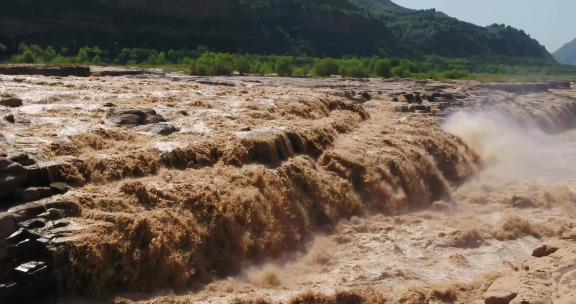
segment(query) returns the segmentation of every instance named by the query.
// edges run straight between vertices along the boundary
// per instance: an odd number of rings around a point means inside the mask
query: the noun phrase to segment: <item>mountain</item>
[[[21,42],[72,48],[96,45],[115,53],[122,49],[139,47],[161,49],[195,48],[202,46],[218,51],[269,54],[304,54],[318,56],[341,56],[345,55],[368,56],[382,54],[401,56],[428,54],[447,56],[505,56],[547,58],[552,57],[540,44],[522,31],[502,26],[481,27],[455,19],[434,10],[413,10],[402,7],[388,0],[133,0],[11,0],[3,4],[0,13],[0,54],[14,52]]]
[[[576,39],[566,44],[559,49],[555,52],[553,54],[554,58],[560,63],[568,65],[576,65]]]
[[[350,0],[351,3],[358,7],[368,11],[369,13],[373,14],[378,17],[392,17],[398,14],[410,13],[416,11],[411,9],[405,8],[396,4],[390,0]]]
[[[219,51],[284,54],[283,53],[339,56],[349,54],[366,56],[378,53],[380,45],[391,46],[397,45],[395,36],[378,20],[366,17],[360,9],[345,0],[167,0],[160,1],[147,0],[13,0],[3,4],[0,13],[0,43],[14,47],[21,41],[72,47],[95,45],[108,49],[127,47],[143,47],[161,49],[195,48],[201,45]]]
[[[375,16],[386,24],[393,32],[405,49],[415,50],[419,53],[456,57],[479,56],[499,56],[528,57],[552,59],[546,48],[523,31],[507,26],[496,24],[486,27],[479,26],[456,19],[434,9],[426,10],[412,10],[401,7],[389,0],[349,0],[355,5],[366,10],[368,14]]]

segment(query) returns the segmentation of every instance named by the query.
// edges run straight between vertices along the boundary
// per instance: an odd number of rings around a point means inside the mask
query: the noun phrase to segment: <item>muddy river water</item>
[[[576,304],[576,221],[576,90],[568,83],[512,84],[338,78],[314,79],[251,77],[197,77],[153,71],[139,75],[75,77],[0,76],[0,97],[15,106],[0,106],[0,210],[0,295],[19,303],[33,300],[79,302],[356,304],[361,303],[531,303]]]
[[[160,297],[150,301],[190,301],[198,303],[231,303],[240,299],[250,301],[260,298],[273,302],[288,302],[303,293],[333,294],[347,290],[372,289],[389,296],[391,303],[446,303],[445,299],[429,296],[429,288],[443,291],[468,285],[455,303],[482,303],[482,293],[495,278],[513,269],[518,261],[531,255],[535,247],[558,238],[557,231],[573,225],[576,177],[576,130],[550,134],[537,127],[529,129],[494,109],[483,111],[458,111],[445,119],[443,129],[458,136],[480,153],[487,163],[481,172],[456,189],[450,200],[440,200],[433,203],[430,209],[397,216],[371,215],[344,220],[330,233],[317,235],[307,246],[306,251],[245,269],[242,274],[212,283],[202,290],[187,295]],[[564,302],[533,301],[525,303],[572,303],[574,294],[562,297]],[[409,298],[410,292],[421,293],[424,297]]]

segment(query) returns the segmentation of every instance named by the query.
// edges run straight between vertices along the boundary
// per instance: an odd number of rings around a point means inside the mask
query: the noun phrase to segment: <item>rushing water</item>
[[[576,129],[551,135],[538,128],[527,128],[501,113],[493,111],[458,112],[447,118],[444,124],[445,130],[460,137],[482,157],[486,166],[480,174],[456,191],[452,200],[434,203],[432,210],[392,217],[379,215],[343,221],[331,235],[318,235],[305,252],[245,270],[244,274],[213,283],[200,292],[184,296],[202,303],[227,303],[235,299],[252,299],[259,297],[274,301],[286,301],[300,293],[310,291],[330,294],[335,291],[371,287],[393,298],[410,288],[425,286],[444,286],[481,280],[486,273],[504,271],[510,262],[530,254],[533,248],[541,242],[530,229],[547,229],[549,223],[556,224],[569,220],[574,197],[571,190],[576,190]],[[513,208],[510,203],[525,197],[532,201],[535,208]],[[520,226],[528,218],[530,228]]]

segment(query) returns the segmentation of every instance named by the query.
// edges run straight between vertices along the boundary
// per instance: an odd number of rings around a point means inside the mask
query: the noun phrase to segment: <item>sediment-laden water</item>
[[[16,190],[2,191],[4,238],[21,228],[20,235],[6,239],[2,248],[19,248],[2,255],[2,283],[11,284],[10,295],[16,298],[37,282],[31,277],[13,276],[15,267],[32,262],[44,263],[37,269],[55,288],[48,290],[37,288],[34,296],[69,300],[93,299],[125,301],[222,303],[250,301],[308,303],[467,303],[515,296],[510,301],[537,301],[553,295],[557,304],[569,298],[570,255],[576,245],[558,239],[574,227],[576,136],[576,94],[565,85],[515,86],[480,86],[471,82],[387,82],[379,80],[305,80],[274,78],[222,78],[202,79],[170,74],[121,77],[64,78],[2,75],[1,94],[23,99],[22,107],[0,109],[3,116],[14,116],[2,121],[3,168]],[[530,261],[533,249],[545,243],[559,251]],[[532,269],[548,269],[536,285]],[[20,243],[27,238],[41,249],[30,251]]]

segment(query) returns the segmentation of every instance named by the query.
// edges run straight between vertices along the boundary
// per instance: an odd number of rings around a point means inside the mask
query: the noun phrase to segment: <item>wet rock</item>
[[[161,116],[157,114],[155,110],[151,109],[118,109],[108,113],[107,118],[113,123],[119,125],[127,125],[129,126],[150,124],[162,122],[165,122],[165,119]]]
[[[70,225],[70,221],[65,219],[62,219],[54,221],[50,224],[50,228],[55,229],[57,229],[67,227]]]
[[[4,115],[3,119],[8,122],[10,123],[14,123],[16,122],[15,118],[13,114],[9,114],[5,116]]]
[[[406,113],[410,112],[409,109],[409,107],[405,105],[401,105],[403,106],[399,106],[395,107],[395,111],[397,112]]]
[[[28,154],[24,153],[21,153],[10,156],[9,159],[11,161],[17,163],[23,166],[28,166],[33,165],[37,162],[35,160],[31,158]]]
[[[421,94],[422,99],[426,101],[433,102],[434,100],[434,98],[433,93],[429,92],[425,92]]]
[[[23,118],[15,118],[15,122],[16,124],[29,125],[31,124],[31,120]]]
[[[27,239],[35,240],[39,238],[40,236],[31,232],[30,231],[23,228],[21,228],[16,231],[6,238],[6,242],[9,244],[17,244]]]
[[[32,75],[55,76],[75,76],[86,77],[90,76],[90,68],[81,66],[72,66],[52,67],[29,65],[6,65],[0,67],[0,74],[9,75]]]
[[[398,112],[407,113],[420,113],[422,114],[427,113],[431,113],[432,110],[430,106],[423,105],[421,104],[415,104],[411,105],[405,105],[396,107],[396,111]]]
[[[423,101],[421,95],[419,93],[415,93],[414,98],[415,96],[415,102],[418,103],[422,103]]]
[[[146,132],[154,133],[160,135],[166,136],[179,131],[179,128],[170,124],[166,123],[155,123],[157,124],[152,124],[148,126],[144,129]]]
[[[431,102],[442,103],[448,103],[452,100],[451,99],[444,97],[434,97],[431,101]]]
[[[22,274],[29,276],[44,270],[48,267],[47,266],[46,262],[40,261],[31,261],[22,264],[13,269]]]
[[[355,91],[349,90],[347,90],[343,92],[342,95],[343,96],[346,98],[351,100],[356,94]]]
[[[367,101],[371,100],[372,96],[371,96],[370,92],[366,91],[362,92],[358,92],[351,90],[347,90],[342,92],[337,94],[337,95],[345,97],[346,99],[360,103],[363,103]]]
[[[43,204],[39,202],[32,202],[30,203],[22,204],[11,208],[7,211],[19,217],[23,220],[29,219],[43,212],[44,212],[45,208]]]
[[[26,182],[27,185],[34,186],[44,186],[48,185],[52,182],[56,181],[60,178],[62,166],[61,164],[54,162],[42,162],[44,163],[39,163],[32,166],[28,167],[28,176]]]
[[[14,189],[22,185],[26,180],[28,175],[28,171],[23,166],[8,159],[4,158],[0,158],[0,198],[5,197],[11,195],[14,191]]]
[[[417,105],[410,105],[409,108],[409,112],[416,113],[431,113],[431,107],[420,104],[415,104]]]
[[[235,87],[236,85],[236,83],[228,81],[217,81],[209,79],[205,79],[201,80],[197,80],[197,83],[208,85],[217,86],[222,86]]]
[[[372,98],[371,93],[367,91],[363,92],[359,95],[361,96],[365,99],[367,100],[371,100]]]
[[[57,245],[69,243],[75,240],[77,238],[73,237],[56,237],[58,238],[54,238],[51,243]]]
[[[125,76],[133,76],[142,75],[148,72],[149,71],[143,70],[131,70],[123,69],[121,70],[108,70],[96,71],[91,74],[94,76],[101,77],[108,76],[112,77]]]
[[[360,95],[356,95],[352,97],[351,100],[359,103],[364,103],[368,101],[370,99],[366,99],[364,96]]]
[[[414,102],[414,95],[410,93],[406,94],[404,94],[399,96],[398,99],[399,102],[408,103]]]
[[[45,245],[37,241],[38,237],[34,239],[30,239],[28,238],[21,241],[15,245],[10,246],[8,250],[8,255],[11,257],[17,257],[21,259],[33,258],[44,255],[46,251]]]
[[[13,97],[3,97],[1,98],[0,99],[0,105],[8,107],[19,107],[23,105],[23,103],[21,99]]]
[[[14,192],[14,196],[18,199],[23,202],[28,202],[38,200],[43,198],[48,197],[53,195],[53,192],[51,188],[47,187],[28,187],[30,188],[22,189],[16,189]]]
[[[0,283],[0,298],[6,303],[57,303],[57,295],[58,291],[55,277],[50,265],[44,258],[36,256],[25,258],[19,255],[19,264],[13,265],[9,272],[9,276],[5,282]]]
[[[4,212],[6,213],[0,213],[0,240],[2,240],[14,233],[17,229],[17,226],[16,219],[13,214],[8,213]]]
[[[35,229],[42,228],[46,226],[46,220],[42,218],[32,218],[34,219],[27,220],[20,223],[18,224],[22,227],[26,229]]]
[[[414,92],[416,93],[402,93],[399,97],[398,95],[398,100],[399,102],[410,103],[421,103],[423,102],[422,97],[419,92]]]
[[[533,250],[532,256],[539,258],[543,257],[548,256],[556,252],[559,248],[551,246],[545,244],[543,245],[538,247]]]
[[[38,217],[53,221],[59,219],[63,218],[65,215],[63,210],[53,208],[49,208],[47,211],[42,213],[38,214]]]
[[[3,299],[7,301],[7,303],[18,303],[16,302],[18,291],[19,293],[18,287],[19,287],[17,283],[15,282],[8,282],[4,283],[0,283],[0,299]]]
[[[487,304],[508,304],[517,297],[517,293],[513,292],[494,292],[489,294],[485,295],[484,299],[484,303]]]
[[[20,218],[20,220],[27,220],[32,218],[37,217],[41,214],[52,208],[60,210],[67,216],[71,216],[78,215],[80,212],[79,206],[75,203],[71,201],[65,200],[60,198],[56,199],[45,199],[41,201],[31,202],[23,204],[11,208],[7,211],[11,213]]]
[[[51,188],[57,193],[62,194],[66,193],[68,190],[68,186],[66,183],[62,182],[53,182],[48,186]]]

